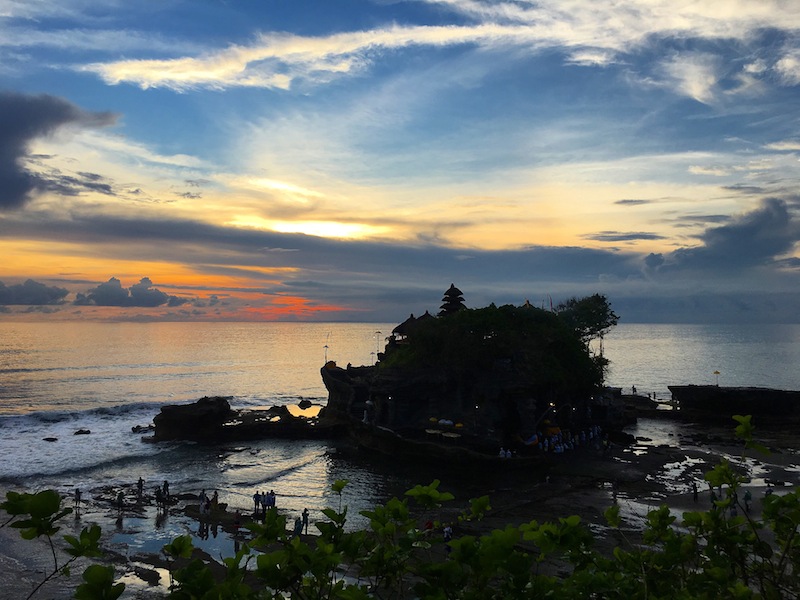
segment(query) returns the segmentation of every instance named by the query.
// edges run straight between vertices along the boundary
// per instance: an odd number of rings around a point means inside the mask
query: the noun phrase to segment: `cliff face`
[[[423,431],[427,428],[436,428],[440,419],[454,426],[460,424],[462,434],[483,439],[493,447],[528,438],[541,428],[548,417],[562,426],[568,426],[576,421],[578,410],[572,403],[565,403],[560,409],[550,405],[546,398],[522,377],[506,371],[491,369],[459,376],[447,373],[444,369],[427,369],[363,367],[343,369],[329,363],[320,371],[329,395],[328,405],[323,414],[324,419],[364,421],[400,432]],[[587,407],[583,407],[581,416],[586,416]]]

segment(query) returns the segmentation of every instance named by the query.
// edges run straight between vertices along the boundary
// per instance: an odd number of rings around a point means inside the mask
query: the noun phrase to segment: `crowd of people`
[[[549,453],[560,454],[581,447],[586,446],[605,451],[609,449],[609,440],[602,433],[602,428],[598,425],[593,425],[585,429],[575,432],[558,428],[549,428],[544,432],[539,431],[524,442],[526,447]],[[504,458],[512,458],[514,454],[511,449],[501,447],[498,456]]]
[[[256,491],[253,496],[254,504],[254,517],[258,518],[260,513],[262,517],[266,515],[267,509],[276,508],[276,495],[273,489],[268,492],[262,492]]]

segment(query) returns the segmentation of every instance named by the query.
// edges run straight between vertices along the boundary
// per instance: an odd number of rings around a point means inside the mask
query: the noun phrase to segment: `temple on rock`
[[[602,395],[605,358],[590,351],[591,331],[601,334],[617,321],[604,296],[567,302],[560,311],[539,309],[530,304],[466,308],[463,292],[452,284],[444,295],[437,317],[427,311],[416,319],[413,314],[394,329],[375,365],[341,368],[331,361],[320,370],[330,396],[323,418],[363,423],[411,438],[425,436],[426,431],[442,431],[431,424],[448,423],[460,443],[469,444],[472,448],[495,452],[498,446],[524,449],[525,441],[547,428],[578,428],[591,423],[607,423],[622,416]],[[588,302],[600,311],[585,310]],[[597,323],[587,323],[586,314]]]

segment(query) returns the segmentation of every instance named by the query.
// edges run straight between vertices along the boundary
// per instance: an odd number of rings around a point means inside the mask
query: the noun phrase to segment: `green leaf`
[[[30,494],[25,494],[11,491],[6,493],[6,501],[0,504],[0,508],[6,511],[9,515],[16,516],[26,514],[28,514],[28,510]]]
[[[337,494],[341,494],[344,488],[349,484],[349,480],[345,479],[340,480],[336,480],[331,486],[332,491]]]
[[[194,549],[191,535],[184,535],[176,538],[171,542],[163,546],[162,552],[174,558],[190,558]]]
[[[125,584],[122,583],[114,584],[114,571],[112,566],[91,565],[84,571],[83,576],[85,583],[77,587],[74,597],[77,600],[115,600],[121,596],[125,589]]]
[[[28,512],[32,517],[42,519],[54,516],[59,510],[61,502],[61,496],[53,490],[45,490],[30,496]]]
[[[610,506],[604,513],[604,516],[608,524],[612,527],[619,528],[621,522],[620,515],[620,510],[619,505],[614,505]]]

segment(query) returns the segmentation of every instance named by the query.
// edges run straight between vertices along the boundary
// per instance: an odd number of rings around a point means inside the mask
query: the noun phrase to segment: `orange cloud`
[[[322,304],[313,304],[309,299],[297,296],[274,296],[271,304],[257,307],[249,306],[244,308],[243,312],[249,316],[258,317],[258,320],[280,320],[303,319],[324,313],[330,313],[348,310],[348,307]]]

